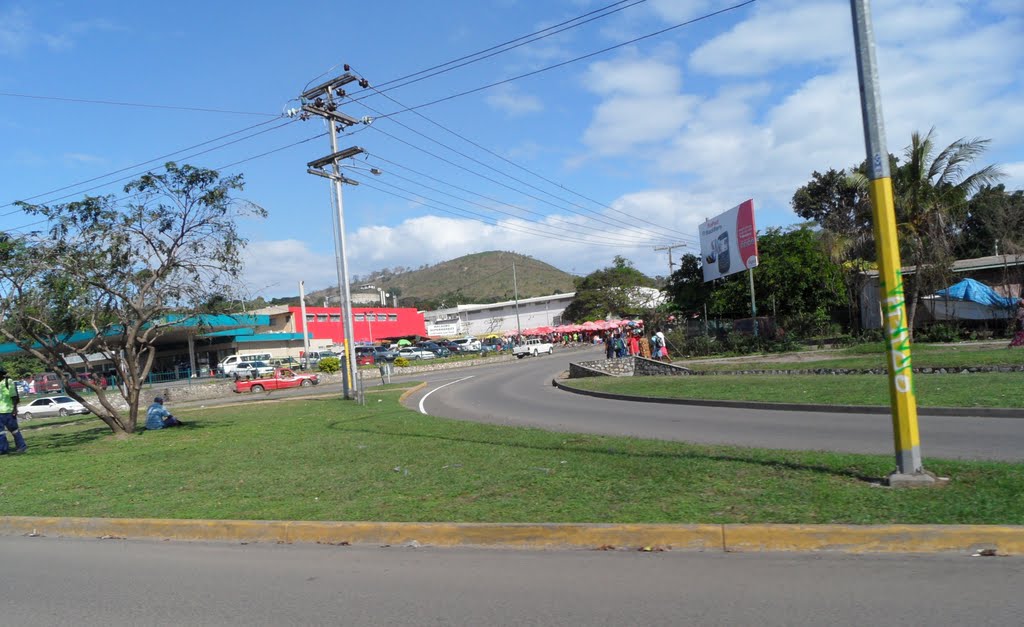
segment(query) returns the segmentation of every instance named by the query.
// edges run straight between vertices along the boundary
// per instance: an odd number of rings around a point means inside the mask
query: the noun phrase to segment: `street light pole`
[[[867,0],[851,0],[851,6],[869,179],[869,191],[873,209],[873,224],[879,263],[880,294],[887,345],[890,400],[897,468],[889,478],[889,485],[921,484],[934,483],[934,477],[924,471],[921,458],[916,401],[912,381],[911,346],[898,244],[889,158],[886,146],[872,24]]]

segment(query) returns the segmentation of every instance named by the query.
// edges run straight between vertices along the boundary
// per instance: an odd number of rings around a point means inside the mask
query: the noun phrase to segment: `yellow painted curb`
[[[850,553],[892,552],[901,553],[968,552],[983,548],[994,548],[1001,554],[1024,554],[1024,526],[968,525],[797,525],[768,524],[732,525],[728,524],[724,526],[724,546],[727,551],[834,551]]]
[[[403,404],[409,396],[417,392],[427,386],[427,382],[421,382],[421,383],[403,393],[398,400],[399,404]]]
[[[999,554],[1024,555],[1024,526],[954,525],[808,525],[761,524],[741,525],[696,524],[688,525],[657,524],[409,523],[364,522],[266,521],[91,518],[22,517],[0,517],[0,535],[25,535],[251,542],[396,545],[414,542],[436,546],[485,546],[527,548],[661,548],[679,550],[748,552],[775,551],[865,553],[908,553],[975,552],[981,549],[993,549]]]

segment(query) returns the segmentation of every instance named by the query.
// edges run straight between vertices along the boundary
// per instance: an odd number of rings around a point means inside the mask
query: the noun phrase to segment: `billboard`
[[[704,282],[719,278],[758,266],[758,257],[753,204],[752,198],[699,225],[699,234]]]

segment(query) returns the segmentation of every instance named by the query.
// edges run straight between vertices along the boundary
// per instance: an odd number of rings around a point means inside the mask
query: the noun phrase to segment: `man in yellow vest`
[[[16,383],[8,377],[6,369],[0,366],[0,455],[7,454],[9,450],[9,444],[3,429],[6,428],[14,437],[17,453],[23,453],[27,450],[27,446],[18,426],[17,417],[17,407],[20,400]]]

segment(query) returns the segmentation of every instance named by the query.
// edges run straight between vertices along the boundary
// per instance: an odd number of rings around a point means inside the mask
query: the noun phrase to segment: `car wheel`
[[[64,408],[60,408],[58,412],[59,416],[64,417],[68,415],[68,410]]]
[[[264,387],[262,385],[256,384],[251,387],[251,392],[254,393],[262,392],[264,391]]]
[[[539,351],[535,349],[533,352],[533,356],[535,357],[538,356],[539,352]]]
[[[525,354],[521,353],[515,356],[519,359],[521,359],[525,357]]]
[[[308,379],[303,379],[300,384],[301,387],[308,387],[312,385],[312,381]]]
[[[550,348],[549,349],[547,352],[549,355],[553,354],[553,348],[554,347]]]

